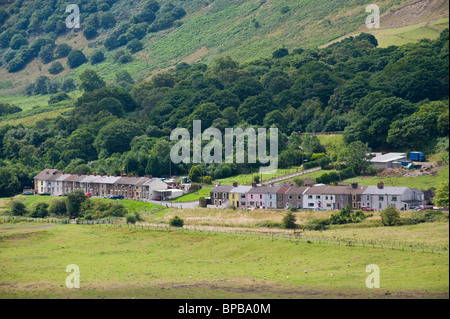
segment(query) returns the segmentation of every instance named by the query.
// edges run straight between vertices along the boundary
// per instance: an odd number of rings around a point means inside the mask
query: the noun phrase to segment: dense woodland
[[[179,64],[172,70],[153,76],[152,81],[135,83],[131,75],[124,70],[118,71],[116,83],[107,83],[93,70],[87,69],[77,79],[65,78],[64,88],[43,77],[27,89],[27,94],[49,94],[50,103],[71,103],[75,107],[70,113],[55,120],[38,122],[35,127],[0,125],[0,179],[5,184],[2,189],[6,195],[21,191],[22,187],[32,185],[32,178],[38,171],[50,167],[73,173],[123,173],[157,176],[187,174],[192,165],[175,165],[170,163],[170,149],[175,142],[169,140],[171,131],[178,127],[191,129],[193,120],[201,118],[203,129],[213,126],[220,129],[239,127],[278,127],[280,131],[280,168],[299,166],[305,159],[324,167],[332,167],[343,159],[343,154],[322,154],[326,151],[317,138],[297,133],[343,131],[346,146],[358,143],[374,151],[404,151],[421,150],[429,154],[448,152],[449,116],[449,33],[446,29],[436,41],[425,40],[399,47],[379,48],[376,38],[367,34],[349,38],[322,49],[309,50],[280,48],[269,57],[241,63],[228,56],[218,58],[212,63]],[[215,164],[204,166],[204,174],[216,179],[254,170],[259,167],[259,163],[243,165]],[[134,25],[123,28],[125,34],[145,22],[149,33],[163,12],[159,6],[152,8],[156,18],[150,22],[138,16],[129,21]],[[65,93],[78,88],[85,93],[76,101],[70,101]],[[118,41],[120,35],[112,32],[111,50],[128,43]],[[1,114],[20,112],[20,108],[3,104],[0,109]],[[6,67],[28,47],[27,43],[18,48]],[[0,34],[1,43],[5,44],[9,27]],[[59,48],[59,54],[68,54],[69,48]],[[91,57],[81,63],[96,63]],[[171,6],[170,12],[182,12]],[[50,32],[44,28],[34,32]],[[58,1],[48,1],[49,5]]]

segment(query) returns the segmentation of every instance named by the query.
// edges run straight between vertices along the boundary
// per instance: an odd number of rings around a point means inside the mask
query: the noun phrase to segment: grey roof
[[[224,193],[229,193],[233,188],[233,186],[229,185],[219,185],[221,186],[216,186],[215,188],[211,190],[211,192]]]
[[[401,159],[407,159],[407,154],[405,153],[389,153],[379,156],[378,156],[370,160],[373,163],[385,163],[390,162],[397,161]]]
[[[157,178],[153,178],[146,180],[143,184],[143,185],[148,186],[159,180],[159,181],[163,183],[165,182],[161,181],[161,179]]]
[[[307,189],[308,191],[308,187],[303,187],[293,186],[288,189],[290,190],[288,190],[284,193],[288,195],[293,194],[295,194],[302,195]]]
[[[66,180],[67,178],[71,176],[72,175],[66,174],[62,174],[64,175],[60,175],[56,180],[56,181],[60,181],[62,182]]]
[[[247,193],[252,194],[276,194],[278,190],[279,190],[283,187],[267,186],[259,186],[255,187],[251,187],[253,188]]]
[[[347,186],[313,186],[308,189],[305,193],[306,194],[328,195],[341,195],[350,194],[350,190],[351,188]]]
[[[36,179],[41,181],[45,181],[51,178],[55,175],[57,174],[61,174],[61,172],[55,169],[46,169],[44,170],[34,177]]]
[[[230,193],[245,194],[247,194],[252,188],[252,186],[237,186],[239,187],[235,187],[230,190]]]
[[[98,176],[91,175],[90,176],[86,176],[85,178],[80,181],[80,183],[92,183],[97,177]]]
[[[381,189],[375,186],[368,186],[364,193],[362,194],[367,195],[387,195],[385,194],[392,195],[399,195],[410,189],[407,187],[385,187]]]
[[[97,176],[97,178],[93,181],[94,183],[107,184],[113,184],[122,177],[114,176]]]

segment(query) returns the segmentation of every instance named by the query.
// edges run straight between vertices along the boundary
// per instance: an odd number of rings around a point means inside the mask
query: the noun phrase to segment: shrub
[[[68,56],[67,64],[68,62],[69,67],[73,69],[78,67],[87,62],[87,59],[81,50],[72,50]]]
[[[180,228],[184,226],[184,221],[180,217],[176,216],[170,220],[170,226],[175,227],[180,227]]]
[[[288,212],[285,216],[282,221],[282,227],[286,229],[296,229],[297,227],[296,223],[296,219],[295,215],[292,212]]]
[[[90,40],[94,38],[98,35],[96,28],[90,25],[89,25],[84,29],[83,34],[87,40]]]
[[[271,221],[264,221],[254,224],[258,227],[267,228],[282,228],[282,223],[275,222]]]
[[[382,211],[381,214],[382,222],[384,226],[393,226],[398,225],[398,224],[400,220],[400,214],[398,210],[394,207],[391,206]]]
[[[54,53],[56,58],[64,58],[68,56],[72,50],[72,48],[68,45],[69,44],[63,43],[56,46]]]
[[[136,39],[134,39],[128,43],[127,48],[128,49],[133,53],[136,53],[142,50],[143,48],[143,43]]]
[[[16,200],[14,200],[10,205],[10,210],[12,215],[15,216],[24,216],[28,214],[28,211],[25,205],[22,201]]]
[[[312,230],[317,231],[322,230],[326,230],[328,225],[329,225],[329,219],[323,218],[316,218],[306,223],[304,227],[307,230]]]
[[[63,199],[61,200],[57,200],[53,202],[50,206],[48,210],[50,214],[55,215],[61,216],[65,216],[67,213],[66,201]]]
[[[90,61],[92,65],[94,65],[103,62],[105,60],[105,56],[104,56],[103,52],[99,51],[95,51],[90,58]]]
[[[204,176],[203,178],[203,182],[209,185],[210,184],[212,184],[212,177],[210,176]]]
[[[50,98],[48,103],[51,104],[55,104],[61,101],[70,99],[70,97],[65,92],[61,92],[55,95],[54,95]]]
[[[44,218],[48,216],[48,209],[49,205],[46,203],[39,203],[39,205],[38,203],[32,212],[31,211],[30,217],[35,218]]]
[[[61,73],[64,69],[64,68],[61,63],[57,61],[57,62],[52,63],[48,71],[49,71],[50,74],[55,75]]]
[[[129,224],[136,224],[137,220],[136,216],[134,215],[128,215],[126,218],[126,223]]]

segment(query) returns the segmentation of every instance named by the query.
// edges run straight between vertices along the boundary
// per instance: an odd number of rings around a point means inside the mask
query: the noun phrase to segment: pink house
[[[273,193],[272,189],[274,189],[272,187],[262,186],[256,186],[254,183],[253,186],[251,190],[247,193],[247,207],[249,208],[253,207],[265,209],[266,207],[266,196],[268,196]],[[275,196],[275,200],[276,202],[276,198]]]

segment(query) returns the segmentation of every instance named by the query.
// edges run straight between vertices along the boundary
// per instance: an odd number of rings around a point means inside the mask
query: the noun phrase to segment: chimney
[[[118,174],[114,173],[114,177],[117,177],[117,175]]]
[[[100,173],[100,176],[103,177],[105,175],[102,173]]]
[[[357,189],[359,185],[358,183],[352,183],[351,185],[353,189]]]
[[[107,174],[107,177],[110,177],[110,174]]]
[[[95,171],[93,175],[96,176],[97,176],[97,173]]]
[[[234,182],[233,185],[234,188],[238,187],[238,183],[236,182]]]
[[[377,186],[379,190],[380,189],[384,189],[384,183],[383,182],[379,182]]]
[[[87,176],[90,176],[90,172],[89,173],[88,171]]]
[[[81,176],[81,171],[79,171],[78,174],[78,176]]]
[[[257,187],[257,183],[256,182],[252,182],[252,187]]]

